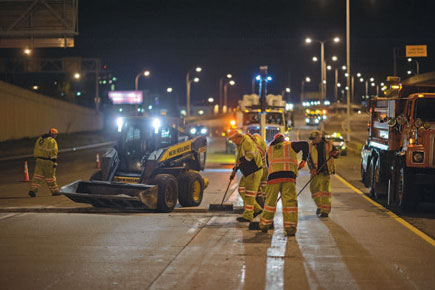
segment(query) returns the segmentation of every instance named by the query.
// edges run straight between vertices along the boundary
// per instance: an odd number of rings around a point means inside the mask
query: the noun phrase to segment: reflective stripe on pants
[[[44,179],[50,189],[51,193],[58,192],[59,190],[56,180],[55,173],[56,175],[56,168],[52,165],[54,165],[52,161],[48,160],[44,160],[37,157],[35,171],[33,176],[31,185],[30,190],[36,193],[39,189]]]
[[[262,208],[255,199],[261,180],[261,178],[263,173],[262,169],[255,172],[247,176],[248,177],[242,176],[242,177],[239,183],[239,192],[244,202],[244,208],[243,217],[249,220],[253,219],[254,212],[256,213],[262,210]]]
[[[330,175],[324,173],[320,173],[313,178],[310,184],[310,190],[314,201],[319,209],[321,213],[330,213],[331,209],[332,198],[330,182]]]

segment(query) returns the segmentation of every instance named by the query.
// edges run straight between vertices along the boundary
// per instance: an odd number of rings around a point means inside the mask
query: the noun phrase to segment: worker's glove
[[[238,168],[236,165],[234,168],[233,166],[233,170],[230,176],[230,180],[233,180],[234,179],[237,172]]]
[[[314,176],[318,175],[317,174],[317,173],[316,169],[312,169],[311,171],[311,175]]]
[[[299,170],[303,168],[306,164],[306,162],[307,161],[303,160],[299,163],[298,170]]]
[[[332,151],[331,154],[331,156],[335,158],[339,156],[339,151]]]
[[[53,162],[53,168],[56,168],[58,164],[55,162]]]

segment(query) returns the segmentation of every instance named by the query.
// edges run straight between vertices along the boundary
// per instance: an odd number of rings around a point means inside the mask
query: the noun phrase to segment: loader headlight
[[[319,123],[319,119],[316,118],[315,121],[315,123]]]
[[[207,134],[207,130],[208,132],[207,128],[202,128],[200,131],[201,134],[203,135]]]
[[[194,135],[197,133],[197,129],[194,127],[195,128],[191,128],[190,131],[191,134]]]
[[[157,134],[161,125],[161,121],[159,119],[155,118],[152,123],[152,125],[154,129],[154,133],[156,133]]]
[[[120,117],[119,116],[116,120],[117,130],[119,132],[123,131],[122,130],[123,124],[124,126],[124,118]]]
[[[413,162],[418,163],[422,163],[424,159],[424,152],[413,152],[412,154],[412,158]]]

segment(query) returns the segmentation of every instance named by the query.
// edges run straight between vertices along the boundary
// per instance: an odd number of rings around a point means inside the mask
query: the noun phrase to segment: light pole
[[[222,110],[223,106],[223,100],[222,95],[223,87],[223,83],[225,78],[230,79],[232,78],[232,75],[230,74],[225,75],[227,76],[222,76],[219,81],[219,109]]]
[[[196,77],[193,79],[190,78],[190,71],[188,71],[186,75],[186,116],[190,116],[190,92],[192,80],[194,82],[199,82],[199,78]],[[196,67],[195,70],[198,73],[202,71],[202,68],[200,67]]]
[[[336,43],[337,43],[341,40],[337,37],[332,38],[334,39],[323,40],[323,41],[315,39],[310,38],[306,38],[305,41],[308,44],[312,43],[313,41],[318,43],[320,44],[321,52],[321,79],[321,102],[326,99],[325,95],[326,91],[326,72],[325,68],[324,49],[325,43],[332,41]]]
[[[138,81],[140,76],[142,75],[147,78],[148,77],[150,76],[150,71],[148,70],[144,70],[146,71],[141,72],[138,74],[137,75],[135,78],[135,89],[137,92],[138,88]]]
[[[351,73],[350,66],[350,0],[346,0],[346,58],[347,76],[348,74],[347,81],[347,86],[349,89],[350,85],[350,77]],[[350,92],[351,91],[347,90],[347,141],[350,142],[350,113],[351,109],[350,98]]]
[[[311,83],[311,78],[307,76],[303,81],[302,79],[301,88],[301,104],[304,100],[305,102],[304,90],[305,82],[309,83],[310,81]]]
[[[231,80],[227,82],[224,86],[224,100],[223,109],[223,113],[226,113],[227,111],[227,97],[228,85],[234,86],[235,85],[235,81],[233,80]]]
[[[419,73],[419,62],[415,59],[409,58],[407,59],[409,63],[410,62],[415,61],[416,65],[416,75],[420,74]]]

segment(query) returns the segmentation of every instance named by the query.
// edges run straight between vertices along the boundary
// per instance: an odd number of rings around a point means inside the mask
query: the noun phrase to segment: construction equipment
[[[435,73],[426,73],[411,78],[403,82],[397,77],[388,77],[383,96],[376,96],[371,98],[369,104],[369,111],[370,117],[367,141],[361,152],[361,178],[365,186],[369,187],[370,193],[376,199],[386,197],[388,205],[400,209],[415,209],[420,201],[433,202],[435,198],[435,79]]]
[[[203,196],[203,192],[208,184],[208,180],[197,173],[205,168],[207,141],[205,136],[193,137],[184,133],[183,129],[178,126],[178,119],[138,117],[127,117],[118,120],[119,139],[116,146],[108,150],[101,158],[101,169],[93,174],[89,181],[76,181],[61,188],[63,194],[74,201],[82,203],[88,203],[98,207],[109,207],[133,209],[148,209],[169,212],[173,210],[177,203],[177,199],[182,206],[200,206]]]
[[[237,170],[237,168],[234,168],[232,173],[230,177],[230,181],[229,182],[222,200],[221,204],[210,204],[209,207],[209,211],[233,211],[233,204],[223,204],[224,201],[230,186],[232,181],[235,177]]]

